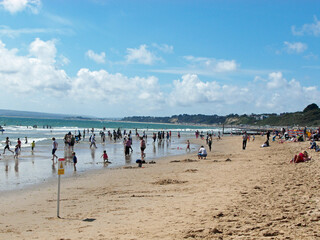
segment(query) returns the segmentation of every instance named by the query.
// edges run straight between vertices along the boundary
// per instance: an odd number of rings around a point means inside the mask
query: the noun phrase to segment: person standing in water
[[[146,144],[144,139],[143,138],[143,137],[140,138],[140,142],[141,156],[141,160],[145,160],[144,159],[145,154],[144,151],[146,147]]]
[[[91,140],[90,147],[90,149],[93,145],[96,149],[97,148],[96,144],[95,135],[94,133],[91,137],[90,142]]]
[[[58,144],[55,139],[56,138],[52,138],[53,141],[52,146],[52,160],[54,161],[55,156],[57,158],[58,160],[58,158],[55,153],[57,149],[58,145]]]
[[[186,151],[190,152],[191,151],[190,146],[190,142],[191,141],[187,140],[187,144]]]
[[[76,153],[74,152],[72,152],[73,159],[74,171],[76,171],[76,167],[77,161]]]
[[[31,150],[33,153],[35,145],[35,141],[34,140],[31,144]]]

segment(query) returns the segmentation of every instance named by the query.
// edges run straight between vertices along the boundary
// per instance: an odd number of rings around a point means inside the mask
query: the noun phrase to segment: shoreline
[[[94,168],[79,172],[75,172],[71,175],[62,176],[63,179],[69,180],[73,178],[86,177],[93,176],[96,174],[102,174],[109,171],[114,170],[118,170],[131,168],[131,167],[135,168],[138,164],[134,162],[130,163],[132,164],[123,163],[123,165],[118,165],[112,166],[112,164],[104,168],[94,169]],[[57,173],[55,176],[52,176],[47,178],[41,182],[31,183],[33,184],[28,185],[24,185],[24,188],[5,190],[0,190],[1,195],[6,195],[15,194],[15,192],[22,192],[31,190],[31,191],[37,188],[45,188],[48,186],[56,183],[58,177]],[[176,155],[157,157],[159,158],[150,158],[152,159],[145,161],[148,163],[142,166],[149,165],[150,160],[151,162],[155,161],[157,165],[159,161],[160,162],[164,162],[168,160],[169,159],[174,159],[174,158],[183,156],[188,154],[186,152],[182,152],[182,153]],[[196,154],[197,148],[199,147],[195,141],[190,140],[191,144],[196,146],[191,147],[191,150],[189,154],[192,153]]]

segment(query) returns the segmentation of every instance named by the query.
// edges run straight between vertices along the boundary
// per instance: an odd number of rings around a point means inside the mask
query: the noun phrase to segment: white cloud
[[[197,75],[193,74],[187,74],[182,76],[182,80],[175,80],[173,83],[173,89],[170,95],[169,103],[172,105],[190,106],[195,106],[198,104],[219,103],[228,104],[232,104],[243,101],[246,102],[251,100],[247,96],[248,88],[239,88],[234,86],[228,85],[222,85],[215,81],[211,82],[204,82],[199,79]]]
[[[128,107],[132,106],[137,109],[140,108],[146,109],[157,108],[158,103],[163,101],[163,95],[159,89],[158,79],[152,76],[147,78],[136,77],[130,78],[119,73],[115,74],[111,74],[104,70],[96,71],[91,71],[88,69],[80,69],[77,74],[77,77],[72,80],[70,95],[75,96],[81,96],[80,102],[81,100],[89,101],[102,101],[111,106],[122,105],[120,104],[127,105]]]
[[[56,51],[53,41],[49,41],[45,42],[38,39],[31,43],[29,49],[30,53],[29,56],[18,56],[18,49],[7,49],[3,43],[0,44],[0,82],[2,86],[6,86],[6,89],[16,94],[22,93],[26,94],[45,93],[51,96],[53,95],[57,96],[62,94],[62,92],[69,88],[69,79],[64,70],[57,69],[54,64]]]
[[[166,44],[158,44],[155,43],[151,45],[156,48],[165,53],[173,53],[174,48],[172,48],[174,47]]]
[[[126,59],[127,63],[136,63],[148,65],[151,65],[157,61],[158,61],[162,59],[156,57],[153,53],[149,51],[147,45],[143,44],[145,45],[139,45],[141,46],[137,49],[135,48],[127,48],[127,52]]]
[[[29,51],[30,55],[35,57],[43,62],[51,64],[55,63],[55,59],[57,51],[55,46],[55,42],[54,40],[48,41],[43,41],[38,38],[36,38],[35,41],[32,42],[29,47]]]
[[[23,34],[36,34],[51,33],[63,35],[69,35],[73,34],[73,31],[69,29],[60,29],[42,28],[29,28],[15,29],[11,29],[10,27],[2,25],[0,25],[0,35],[2,36],[6,36],[12,38],[18,37],[19,36]]]
[[[61,25],[72,26],[73,24],[69,19],[56,15],[54,15],[50,13],[44,13],[46,14],[44,15],[52,21],[56,23]]]
[[[142,112],[146,110],[158,109],[164,101],[163,93],[160,91],[160,87],[157,78],[153,76],[147,77],[128,77],[120,73],[110,74],[106,70],[92,71],[84,68],[79,70],[75,77],[69,77],[64,70],[58,68],[61,62],[66,64],[70,61],[62,55],[57,56],[57,51],[54,40],[46,41],[37,38],[28,46],[29,52],[26,56],[19,56],[19,49],[7,49],[4,43],[0,42],[0,84],[6,87],[7,92],[18,96],[22,99],[30,99],[31,102],[36,97],[40,99],[46,98],[49,101],[59,96],[59,102],[63,99],[70,100],[75,104],[87,103],[103,103],[112,107],[119,106],[131,108],[134,113],[140,108]]]
[[[91,59],[97,63],[105,63],[105,58],[106,56],[104,52],[102,52],[99,54],[98,54],[91,50],[89,50],[86,52],[86,56]]]
[[[311,103],[320,101],[320,93],[319,89],[315,86],[311,86],[305,87],[300,82],[295,79],[292,79],[289,81],[284,78],[281,72],[274,72],[269,74],[269,80],[266,81],[266,87],[264,82],[260,86],[256,86],[250,91],[255,93],[256,97],[256,106],[259,108],[266,109],[263,111],[282,112],[295,111],[303,109],[306,106]]]
[[[247,113],[251,113],[295,111],[298,109],[302,109],[310,103],[320,101],[320,90],[315,86],[303,86],[300,82],[295,79],[288,81],[284,78],[281,72],[272,72],[266,81],[261,76],[256,76],[253,81],[243,86],[239,86],[231,84],[222,84],[215,81],[202,82],[196,74],[187,74],[182,76],[182,79],[174,80],[173,87],[168,102],[172,107],[181,107],[187,109],[196,109],[195,112],[205,109],[215,112],[215,110],[219,105],[223,109],[230,108],[232,112],[246,111]]]
[[[284,44],[286,49],[288,53],[300,53],[304,52],[308,48],[307,44],[302,43],[300,42],[296,42],[292,43],[285,41]]]
[[[30,103],[37,108],[41,109],[43,98],[54,105],[57,96],[61,103],[68,102],[79,109],[83,108],[84,113],[89,110],[93,113],[92,106],[102,106],[111,111],[117,108],[117,114],[126,115],[130,113],[143,115],[150,114],[167,114],[172,108],[173,114],[186,113],[226,113],[231,112],[242,113],[246,111],[250,113],[294,111],[301,109],[313,102],[320,103],[320,92],[318,86],[307,86],[293,78],[287,81],[282,72],[271,72],[267,77],[257,76],[250,82],[245,84],[230,82],[226,84],[210,80],[201,80],[197,74],[185,74],[179,79],[172,81],[171,88],[167,87],[168,92],[163,90],[164,86],[160,84],[158,79],[154,76],[143,77],[139,76],[131,77],[118,73],[112,74],[105,70],[93,71],[86,68],[80,69],[74,77],[68,76],[64,70],[58,68],[60,62],[70,62],[57,52],[54,40],[46,41],[37,38],[28,46],[29,52],[25,57],[20,54],[18,49],[9,49],[0,40],[0,84],[5,87],[7,93],[11,94],[13,101],[23,100]],[[107,115],[107,110],[97,110],[97,114]],[[205,62],[203,58],[198,60]],[[31,102],[37,99],[37,103]]]
[[[235,71],[237,68],[237,66],[235,60],[230,60],[232,61],[219,61],[216,65],[216,71],[221,72],[231,71]]]
[[[30,9],[33,13],[37,14],[41,5],[41,0],[3,0],[0,3],[5,10],[10,12],[12,14],[22,11],[26,9]]]
[[[298,30],[297,31],[295,26],[292,26],[291,28],[293,35],[297,35],[300,36],[306,34],[315,35],[313,36],[318,36],[320,33],[320,21],[316,18],[318,17],[314,16],[314,23],[309,24],[305,24],[301,27],[302,28]]]
[[[271,80],[267,82],[267,88],[270,89],[275,89],[284,87],[287,83],[287,80],[283,78],[282,73],[280,72],[274,72],[269,74],[269,80]]]
[[[192,64],[191,66],[192,68],[206,70],[214,72],[232,72],[237,70],[237,65],[238,65],[235,60],[219,60],[212,58],[188,56],[183,57]]]
[[[59,62],[61,66],[68,65],[70,62],[70,60],[66,57],[64,55],[60,55],[59,58]]]

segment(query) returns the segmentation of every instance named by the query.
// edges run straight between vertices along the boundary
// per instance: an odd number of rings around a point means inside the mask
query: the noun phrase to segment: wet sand
[[[213,150],[205,160],[198,161],[195,152],[184,155],[169,157],[154,164],[145,164],[143,169],[136,166],[90,172],[69,178],[62,178],[61,199],[61,219],[56,217],[57,182],[51,182],[28,189],[6,193],[0,196],[0,239],[320,239],[320,154],[309,151],[314,160],[306,163],[288,164],[293,155],[306,148],[309,143],[272,143],[270,148],[259,148],[265,139],[258,136],[254,142],[249,142],[246,151],[241,150],[241,136],[234,136],[213,142]],[[197,139],[198,144],[203,143]]]

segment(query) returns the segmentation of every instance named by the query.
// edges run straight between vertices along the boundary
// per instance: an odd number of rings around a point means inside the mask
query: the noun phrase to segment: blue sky
[[[320,74],[320,1],[199,1],[165,0],[160,1],[58,0],[2,0],[0,5],[0,80],[2,87],[0,98],[0,108],[6,109],[88,115],[100,117],[120,117],[136,115],[169,116],[176,114],[212,114],[225,115],[231,113],[245,114],[256,113],[274,113],[300,111],[310,103],[320,104],[319,78]]]

